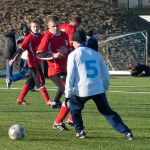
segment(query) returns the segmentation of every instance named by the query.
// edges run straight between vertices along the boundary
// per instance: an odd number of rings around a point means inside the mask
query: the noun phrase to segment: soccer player
[[[70,110],[69,106],[65,105],[65,101],[62,105],[62,106],[56,119],[54,123],[53,128],[57,128],[62,131],[63,130],[68,130],[63,122],[66,117],[68,114]],[[86,46],[90,47],[91,48],[96,51],[98,51],[98,43],[97,39],[93,36],[93,30],[89,30],[88,35],[86,37]],[[66,122],[67,125],[74,126],[74,125],[71,114],[70,113]],[[58,90],[57,93],[58,95]]]
[[[37,53],[37,57],[43,60],[47,60],[48,66],[48,75],[51,80],[55,83],[62,93],[64,93],[65,86],[66,72],[67,57],[69,52],[69,42],[68,37],[66,33],[59,30],[59,28],[60,22],[58,17],[56,16],[51,16],[48,20],[48,28],[49,28],[45,33],[38,48]]]
[[[36,54],[37,48],[40,43],[42,38],[42,34],[40,34],[40,26],[38,21],[36,20],[32,20],[30,24],[31,29],[31,33],[27,36],[25,38],[21,45],[19,47],[20,51],[19,52],[14,59],[13,58],[10,62],[11,65],[19,56],[23,51],[27,50],[28,54],[28,58],[27,58],[29,70],[28,78],[22,89],[22,90],[17,100],[17,103],[22,105],[26,105],[30,104],[28,102],[24,100],[24,98],[28,92],[31,84],[34,82],[35,82],[36,87],[41,93],[46,103],[46,105],[50,105],[50,106],[54,104],[55,103],[51,100],[50,99],[47,91],[45,87],[44,86],[45,82],[44,78],[40,64],[41,60],[40,60],[36,58]]]
[[[75,49],[68,57],[67,66],[67,73],[65,89],[65,94],[66,104],[69,99],[70,105],[70,111],[72,115],[77,138],[85,138],[87,137],[85,132],[84,129],[82,117],[82,113],[81,113],[84,107],[84,105],[88,100],[92,99],[95,103],[99,112],[103,115],[110,125],[118,132],[124,134],[124,135],[128,140],[132,140],[133,139],[133,135],[130,129],[123,122],[121,118],[116,112],[111,109],[107,100],[105,92],[108,90],[109,84],[109,74],[106,66],[101,55],[93,50],[89,48],[84,45],[84,42],[86,42],[86,33],[81,30],[77,30],[72,37],[73,45]]]
[[[60,30],[64,32],[68,35],[70,47],[71,48],[73,49],[72,38],[73,34],[80,25],[81,23],[81,18],[78,16],[72,16],[71,21],[70,19],[69,23],[64,23],[60,24]]]
[[[72,37],[73,33],[74,33],[81,23],[81,18],[78,16],[72,16],[72,17],[69,23],[64,23],[60,24],[60,28],[59,29],[67,34],[69,39],[70,50],[71,52],[73,48],[72,41]],[[60,100],[63,93],[62,94],[61,89],[58,88],[58,89],[55,96],[54,100],[56,103],[56,108],[60,108],[61,106],[61,102]]]

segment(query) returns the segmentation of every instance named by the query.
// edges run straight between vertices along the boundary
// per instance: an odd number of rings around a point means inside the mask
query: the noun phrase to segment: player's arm
[[[9,65],[12,65],[21,55],[25,50],[27,50],[28,47],[31,41],[32,36],[31,38],[31,36],[27,36],[24,40],[17,48],[17,52],[13,58],[13,60],[12,58],[9,62]]]
[[[53,54],[51,48],[50,38],[48,34],[46,32],[42,39],[39,45],[36,53],[36,57],[39,59],[44,60],[52,60],[53,58]]]
[[[44,60],[50,60],[54,59],[53,56],[54,55],[50,52],[45,52],[39,51],[36,53],[36,57],[39,59]]]
[[[18,59],[25,50],[20,47],[17,47],[17,52],[13,58],[9,60],[9,64],[10,66],[14,64],[13,63],[17,60],[18,60]]]
[[[68,56],[67,65],[67,74],[65,88],[65,98],[68,99],[71,97],[74,85],[75,73],[75,66],[74,55],[70,55]]]

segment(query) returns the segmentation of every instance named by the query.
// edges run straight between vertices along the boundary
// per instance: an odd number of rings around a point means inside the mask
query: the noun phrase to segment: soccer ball
[[[16,125],[12,125],[9,129],[8,134],[10,138],[10,139],[14,140],[18,140],[24,138],[25,134],[24,128],[20,125],[18,124],[14,124]]]

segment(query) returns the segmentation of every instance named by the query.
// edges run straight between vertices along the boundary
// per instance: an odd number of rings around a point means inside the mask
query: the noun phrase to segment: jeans
[[[13,65],[10,66],[9,63],[9,59],[7,59],[6,62],[6,77],[9,78],[12,76],[13,70]]]
[[[23,63],[22,69],[17,73],[15,74],[10,76],[9,78],[10,82],[14,82],[20,80],[24,78],[28,72],[28,67],[27,60],[26,59],[22,59]]]
[[[70,109],[73,119],[73,120],[75,127],[77,133],[81,132],[84,128],[83,123],[82,116],[81,112],[84,107],[85,102],[91,99],[95,102],[96,105],[99,112],[100,113],[103,115],[108,122],[117,132],[121,133],[125,133],[130,132],[130,129],[125,125],[120,116],[116,112],[112,110],[107,101],[106,94],[104,93],[100,94],[99,94],[92,96],[84,97],[72,96],[70,99]]]

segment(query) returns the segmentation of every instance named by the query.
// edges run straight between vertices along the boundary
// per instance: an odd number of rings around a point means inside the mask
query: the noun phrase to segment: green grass
[[[52,110],[50,107],[46,106],[39,92],[29,92],[26,98],[31,102],[30,106],[18,106],[16,103],[16,99],[18,96],[21,89],[11,89],[10,91],[6,89],[1,89],[6,87],[4,79],[0,79],[0,150],[67,150],[132,150],[150,150],[150,78],[121,77],[117,77],[113,76],[111,79],[110,87],[109,91],[107,95],[109,102],[112,108],[119,113],[126,124],[131,128],[133,132],[135,137],[135,141],[127,141],[124,136],[118,133],[112,129],[110,125],[106,122],[102,115],[99,114],[93,102],[91,101],[87,102],[84,109],[83,114],[84,123],[86,131],[88,138],[79,140],[75,138],[75,132],[74,128],[69,127],[70,130],[67,132],[61,132],[52,128],[52,125],[58,113],[58,109]],[[17,141],[13,141],[9,139],[8,134],[8,130],[10,126],[17,123],[22,125],[25,128],[26,134],[25,138],[21,140]],[[21,88],[25,80],[20,81],[16,82],[12,85],[12,88],[16,87]],[[49,88],[54,88],[54,85],[49,81],[51,80],[46,80],[46,86]],[[55,91],[50,90],[49,93],[54,98]],[[148,92],[146,93],[139,93],[141,92]]]

